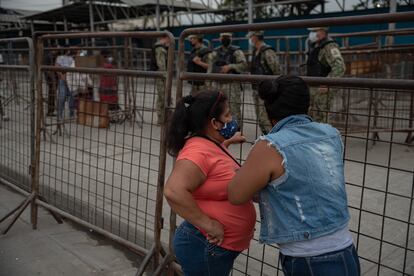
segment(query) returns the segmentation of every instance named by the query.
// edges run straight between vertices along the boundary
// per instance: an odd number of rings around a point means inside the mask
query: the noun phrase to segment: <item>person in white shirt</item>
[[[93,99],[93,82],[89,74],[77,72],[68,72],[66,75],[67,86],[71,94],[74,99],[74,106],[76,110],[78,106],[78,102],[80,98],[91,100]],[[72,68],[76,67],[76,60],[71,65]]]
[[[69,103],[70,114],[70,118],[74,116],[74,101],[73,96],[71,92],[68,87],[66,76],[67,77],[66,72],[58,72],[58,102],[57,106],[58,110],[58,121],[62,121],[64,116],[65,103],[67,99]],[[64,67],[70,67],[74,64],[74,60],[69,49],[63,49],[64,52],[56,58],[55,66]]]

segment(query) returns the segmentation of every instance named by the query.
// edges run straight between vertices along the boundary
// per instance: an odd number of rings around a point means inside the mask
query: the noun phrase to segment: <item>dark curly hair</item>
[[[263,99],[266,111],[270,120],[274,119],[279,120],[292,115],[303,114],[307,114],[310,103],[310,95],[308,86],[302,78],[295,76],[287,76],[283,75],[275,80],[267,80],[260,83],[258,91],[260,98]]]

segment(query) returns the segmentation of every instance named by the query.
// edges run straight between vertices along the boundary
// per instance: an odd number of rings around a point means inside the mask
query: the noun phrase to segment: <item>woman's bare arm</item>
[[[191,193],[204,182],[206,177],[202,172],[199,167],[195,165],[192,161],[186,160],[180,160],[176,162],[173,170],[166,183],[164,191],[165,196],[172,209],[179,215],[194,225],[206,231],[210,238],[210,242],[220,244],[224,236],[224,230],[222,225],[217,221],[207,216],[198,206]]]
[[[267,185],[270,181],[279,177],[284,174],[284,168],[282,164],[283,160],[282,156],[278,153],[274,147],[269,145],[267,141],[259,141],[251,150],[246,160],[231,182],[228,187],[228,199],[233,204],[242,204],[253,198],[253,196]]]

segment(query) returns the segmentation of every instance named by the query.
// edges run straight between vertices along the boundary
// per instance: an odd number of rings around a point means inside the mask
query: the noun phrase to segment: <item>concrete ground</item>
[[[46,210],[40,208],[38,230],[33,230],[30,223],[30,210],[26,210],[7,234],[0,237],[0,276],[16,276],[43,275],[47,276],[74,275],[126,276],[135,275],[141,259],[140,257],[93,232],[67,221],[59,225]],[[23,196],[18,194],[0,184],[0,218],[23,200]],[[0,226],[1,231],[5,228],[5,221]]]

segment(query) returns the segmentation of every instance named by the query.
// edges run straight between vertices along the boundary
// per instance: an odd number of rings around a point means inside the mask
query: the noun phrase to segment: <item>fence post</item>
[[[42,125],[43,110],[42,91],[42,78],[41,65],[43,61],[43,42],[40,38],[36,42],[36,75],[37,79],[36,84],[36,104],[37,108],[36,117],[35,154],[34,161],[34,171],[32,181],[32,190],[35,194],[35,200],[40,189],[39,188],[40,153],[41,139],[40,137]],[[34,200],[31,205],[31,221],[33,229],[37,229],[38,210],[38,206]]]

